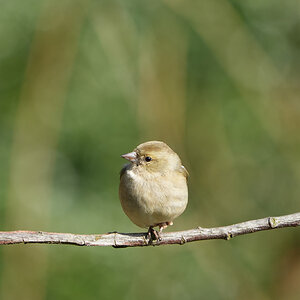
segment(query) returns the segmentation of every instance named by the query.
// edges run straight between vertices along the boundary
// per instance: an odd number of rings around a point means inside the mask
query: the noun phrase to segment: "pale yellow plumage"
[[[122,156],[131,162],[121,170],[119,194],[120,199],[123,210],[133,223],[141,227],[150,227],[159,226],[161,230],[171,224],[174,219],[183,213],[186,207],[188,199],[187,178],[188,173],[182,165],[179,157],[169,146],[162,142],[154,141],[150,141],[140,145],[132,152]]]

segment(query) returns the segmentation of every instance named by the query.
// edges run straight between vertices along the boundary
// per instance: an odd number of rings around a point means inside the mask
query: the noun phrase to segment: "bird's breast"
[[[142,227],[150,226],[156,223],[171,221],[182,213],[187,205],[188,193],[186,181],[185,177],[181,174],[176,172],[167,174],[144,172],[139,172],[138,170],[128,169],[121,178],[120,189],[120,198],[123,209],[130,219],[136,224]]]

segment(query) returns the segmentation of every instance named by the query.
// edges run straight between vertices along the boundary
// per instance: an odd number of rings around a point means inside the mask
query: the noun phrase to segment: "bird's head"
[[[164,173],[169,171],[173,171],[181,168],[181,161],[179,157],[168,145],[163,142],[159,141],[150,141],[139,145],[132,152],[122,155],[122,157],[128,160],[132,163],[141,168],[143,168],[151,172],[159,172]]]

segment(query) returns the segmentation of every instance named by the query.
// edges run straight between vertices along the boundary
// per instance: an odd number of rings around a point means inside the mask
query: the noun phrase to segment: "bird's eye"
[[[147,156],[146,155],[145,160],[147,162],[149,162],[153,159],[151,157]]]

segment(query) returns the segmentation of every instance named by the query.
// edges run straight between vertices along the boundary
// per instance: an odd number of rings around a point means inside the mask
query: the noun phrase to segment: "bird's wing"
[[[183,173],[183,174],[186,178],[187,180],[189,176],[189,174],[186,168],[182,165],[181,164],[180,172]]]

